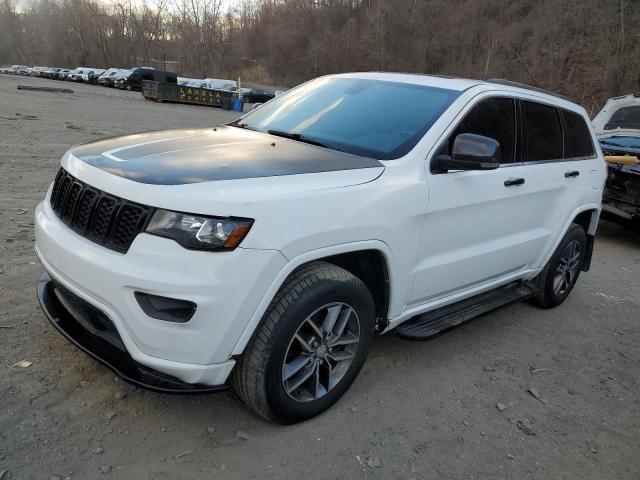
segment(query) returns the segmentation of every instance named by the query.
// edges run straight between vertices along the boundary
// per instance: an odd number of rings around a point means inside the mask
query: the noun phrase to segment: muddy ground
[[[591,272],[583,275],[569,299],[561,307],[546,311],[522,303],[491,314],[426,343],[410,343],[391,335],[379,338],[356,384],[334,408],[312,421],[289,427],[271,425],[255,417],[230,393],[205,396],[169,396],[140,391],[116,379],[111,372],[74,348],[49,325],[37,303],[33,286],[42,271],[33,252],[33,211],[55,174],[63,151],[78,142],[118,133],[174,127],[202,126],[232,119],[235,114],[212,108],[145,102],[140,94],[84,85],[69,85],[76,93],[60,94],[17,91],[17,84],[50,85],[56,82],[0,75],[0,479],[98,478],[125,479],[247,479],[251,478],[314,479],[621,479],[638,480],[640,471],[640,240],[610,223],[600,225]],[[33,363],[25,369],[14,365],[23,360]],[[528,392],[533,387],[544,402]]]

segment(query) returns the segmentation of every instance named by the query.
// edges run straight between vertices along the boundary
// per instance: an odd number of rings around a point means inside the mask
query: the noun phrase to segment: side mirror
[[[453,144],[451,158],[447,155],[441,155],[435,158],[432,163],[432,171],[437,171],[442,173],[446,173],[450,170],[492,170],[498,168],[501,162],[501,148],[499,143],[495,140],[491,138],[479,135],[467,133],[463,133],[456,137]]]
[[[258,108],[264,104],[262,103],[254,103],[252,106],[251,110],[249,111],[256,110],[254,109]]]

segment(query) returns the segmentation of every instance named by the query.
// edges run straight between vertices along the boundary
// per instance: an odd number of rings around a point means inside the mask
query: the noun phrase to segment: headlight
[[[253,220],[237,218],[215,218],[157,209],[146,228],[147,233],[173,239],[186,248],[204,250],[231,250],[237,247],[252,226]]]

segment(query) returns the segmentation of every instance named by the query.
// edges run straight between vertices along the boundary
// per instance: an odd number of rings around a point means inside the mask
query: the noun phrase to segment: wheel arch
[[[576,223],[583,227],[586,235],[591,236],[595,236],[599,215],[599,210],[596,208],[592,208],[583,210],[575,214],[571,222],[569,223]]]
[[[372,294],[376,308],[377,323],[378,331],[383,331],[388,322],[387,317],[393,291],[393,275],[390,267],[392,255],[389,246],[382,241],[370,240],[328,247],[304,253],[290,260],[276,276],[271,285],[260,301],[257,307],[234,346],[231,355],[241,355],[252,336],[261,323],[264,315],[275,295],[293,272],[300,267],[314,261],[324,261],[338,266],[347,270],[362,280]]]
[[[347,252],[317,259],[343,268],[359,278],[366,286],[373,297],[376,310],[377,324],[376,326],[378,331],[383,331],[388,323],[387,319],[389,307],[390,291],[389,268],[384,254],[380,250],[370,249]]]
[[[542,262],[543,269],[566,234],[572,224],[576,223],[582,226],[585,230],[587,241],[584,263],[583,261],[582,271],[588,271],[590,267],[595,235],[600,214],[601,208],[600,204],[585,204],[576,209],[568,218],[566,223],[549,251]]]
[[[575,223],[579,225],[584,229],[586,236],[586,247],[585,256],[581,270],[585,272],[589,271],[591,263],[595,239],[595,234],[599,220],[600,210],[597,208],[592,208],[590,209],[586,209],[575,215],[571,223]]]

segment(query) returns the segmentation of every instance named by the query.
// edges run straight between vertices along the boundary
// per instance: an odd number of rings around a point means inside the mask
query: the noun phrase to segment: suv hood
[[[80,145],[70,151],[69,155],[88,165],[125,179],[140,183],[155,185],[180,185],[209,182],[354,170],[365,170],[360,176],[346,175],[344,185],[368,182],[379,176],[384,165],[377,160],[328,149],[262,133],[229,126],[218,126],[211,128],[171,130],[134,134],[109,138]]]

